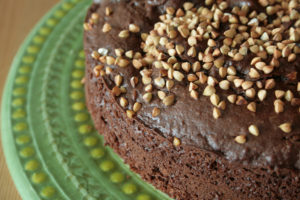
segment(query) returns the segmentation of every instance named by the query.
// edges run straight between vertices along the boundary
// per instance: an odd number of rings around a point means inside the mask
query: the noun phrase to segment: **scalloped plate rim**
[[[12,96],[13,82],[15,77],[17,73],[18,65],[20,63],[20,59],[25,51],[26,48],[30,42],[42,25],[51,15],[63,2],[62,0],[47,11],[41,18],[33,27],[33,28],[27,35],[21,44],[10,66],[9,72],[6,79],[2,95],[1,110],[1,137],[2,147],[7,166],[7,167],[19,194],[23,199],[41,199],[34,189],[33,190],[32,184],[28,178],[26,177],[25,172],[20,161],[20,156],[11,156],[11,154],[17,155],[17,150],[15,145],[10,121],[11,113],[11,107],[9,106],[11,102],[10,99]],[[27,185],[24,188],[24,182]],[[31,190],[27,189],[30,188]]]

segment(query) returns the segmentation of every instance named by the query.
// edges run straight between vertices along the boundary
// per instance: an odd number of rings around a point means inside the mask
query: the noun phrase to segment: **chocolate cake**
[[[103,134],[107,144],[119,154],[134,172],[138,173],[143,179],[173,198],[180,200],[213,199],[300,199],[300,43],[300,4],[298,0],[229,0],[225,1],[215,0],[192,1],[176,0],[101,0],[93,3],[88,12],[84,27],[84,43],[86,55],[86,77],[85,84],[87,105],[99,133]]]

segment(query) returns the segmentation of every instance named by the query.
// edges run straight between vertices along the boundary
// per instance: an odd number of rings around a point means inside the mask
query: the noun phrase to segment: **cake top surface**
[[[300,77],[298,73],[300,69],[300,13],[300,5],[297,0],[287,1],[265,0],[253,1],[249,0],[229,1],[208,0],[204,1],[158,0],[138,1],[131,0],[115,1],[104,0],[94,4],[84,25],[86,49],[91,54],[86,57],[96,62],[93,68],[95,78],[103,78],[120,106],[129,118],[133,118],[167,138],[172,138],[173,144],[179,148],[181,144],[193,146],[222,155],[230,161],[235,161],[254,166],[267,166],[300,169]]]

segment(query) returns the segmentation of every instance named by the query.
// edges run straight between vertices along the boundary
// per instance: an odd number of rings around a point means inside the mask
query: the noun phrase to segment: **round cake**
[[[225,1],[217,0],[190,1],[178,0],[96,0],[89,10],[84,25],[84,43],[86,55],[86,70],[85,85],[87,105],[99,133],[104,135],[107,144],[119,154],[134,172],[138,173],[143,179],[173,198],[180,200],[213,199],[300,199],[300,74],[300,12],[300,4],[298,0],[229,0]]]

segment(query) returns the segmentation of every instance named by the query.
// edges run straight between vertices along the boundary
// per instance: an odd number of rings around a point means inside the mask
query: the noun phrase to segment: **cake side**
[[[99,133],[103,135],[107,144],[114,149],[114,151],[120,155],[133,171],[137,173],[146,181],[152,184],[158,189],[179,200],[194,199],[279,199],[300,199],[300,187],[299,172],[288,169],[282,169],[278,170],[263,168],[254,168],[230,163],[220,155],[183,144],[179,147],[174,147],[172,137],[166,138],[145,126],[135,119],[129,119],[124,111],[117,104],[107,85],[101,79],[89,78],[93,76],[90,66],[96,63],[91,59],[87,59],[86,84],[85,82],[87,105],[95,125]]]

